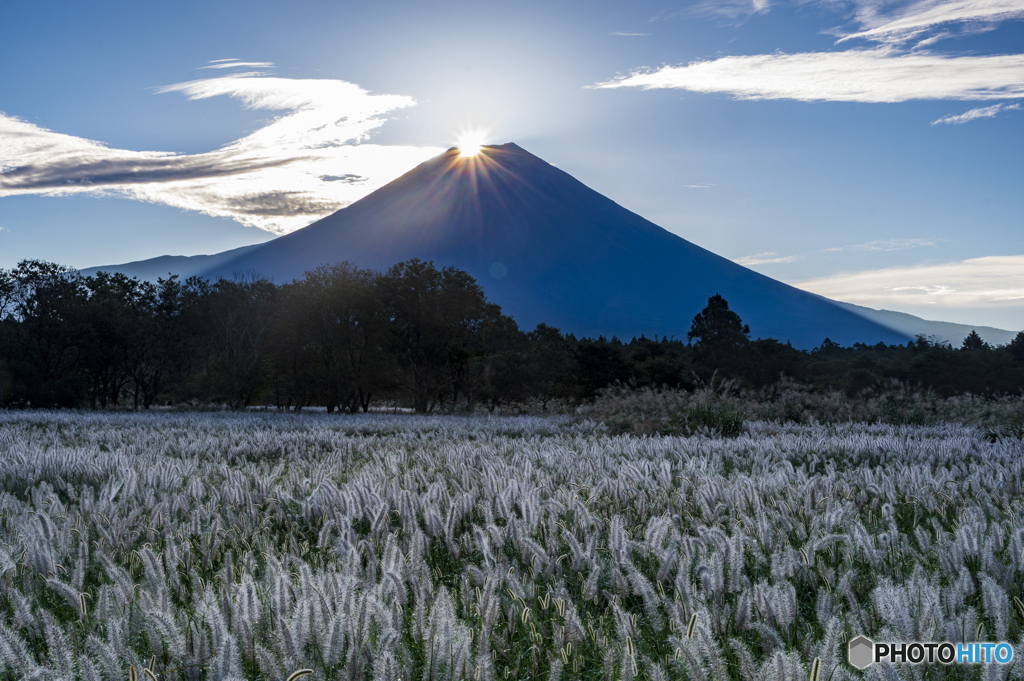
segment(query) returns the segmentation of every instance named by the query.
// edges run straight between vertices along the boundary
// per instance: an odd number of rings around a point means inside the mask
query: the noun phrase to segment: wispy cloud
[[[800,255],[780,256],[774,252],[766,252],[734,259],[734,262],[740,265],[747,266],[766,264],[788,263],[795,262],[801,259]]]
[[[611,32],[610,35],[617,36],[649,36],[649,33],[627,32]]]
[[[932,122],[932,125],[943,124],[961,124],[981,118],[988,118],[995,117],[1000,111],[1021,109],[1021,107],[1015,104],[1011,105],[996,104],[991,106],[972,109],[962,114],[957,115],[951,114],[938,119]]]
[[[929,239],[915,238],[901,239],[875,240],[864,243],[846,246],[826,248],[823,252],[852,251],[866,251],[883,252],[904,250],[935,245],[936,241]]]
[[[840,42],[856,39],[864,39],[876,42],[897,43],[920,38],[928,31],[941,26],[955,25],[962,32],[977,32],[991,29],[998,23],[1009,20],[1024,18],[1024,4],[1019,0],[920,0],[890,12],[886,11],[888,3],[877,0],[861,0],[857,5],[855,17],[863,29],[840,38]],[[941,34],[925,38],[925,42],[932,42],[936,39],[953,35],[953,31],[946,30]]]
[[[700,0],[694,4],[683,9],[660,12],[648,20],[651,22],[694,17],[710,19],[723,23],[739,24],[753,16],[768,12],[770,7],[770,0]]]
[[[987,31],[1004,21],[1024,18],[1024,0],[920,0],[894,8],[893,0],[853,0],[853,20],[859,28],[845,33],[840,28],[827,31],[840,36],[839,43],[860,38],[878,44],[874,47],[831,52],[781,53],[724,57],[632,72],[625,76],[595,84],[595,88],[637,87],[644,89],[674,88],[706,93],[722,93],[746,100],[775,99],[892,103],[914,100],[994,100],[1024,97],[1024,54],[983,55],[931,53],[924,48],[944,38],[969,32]],[[768,12],[769,0],[702,0],[691,7],[668,15],[686,14],[720,18],[734,18]],[[841,0],[819,0],[820,4],[835,6],[847,5]],[[912,39],[917,42],[910,50],[905,44]]]
[[[79,193],[117,195],[225,217],[275,233],[288,233],[349,204],[442,149],[367,144],[370,135],[385,123],[387,113],[416,104],[409,96],[371,94],[354,84],[336,80],[288,79],[243,73],[161,87],[159,93],[181,93],[194,100],[228,95],[248,108],[282,112],[263,127],[218,149],[198,154],[112,149],[97,141],[58,133],[0,112],[0,197],[21,194],[65,195]]]
[[[198,68],[203,69],[220,69],[241,67],[248,68],[266,68],[273,67],[275,63],[269,62],[242,62],[235,59],[228,59],[226,60],[217,60],[209,62],[208,65]]]
[[[703,189],[710,188],[717,185],[711,184],[688,184],[683,186],[687,188],[694,189]]]
[[[898,267],[841,274],[794,283],[798,287],[834,299],[879,308],[930,305],[954,308],[1022,306],[1024,302],[1024,255],[986,257],[948,263]]]
[[[596,84],[596,88],[638,87],[644,89],[673,88],[706,93],[725,93],[744,100],[787,99],[803,101],[896,102],[922,99],[945,100],[986,100],[1024,97],[1024,55],[963,56],[955,57],[926,53],[896,54],[889,47],[864,50],[857,49],[838,52],[733,56],[633,73],[628,76]]]
[[[743,20],[752,16],[769,12],[769,0],[702,0],[684,11],[687,15],[735,22]]]

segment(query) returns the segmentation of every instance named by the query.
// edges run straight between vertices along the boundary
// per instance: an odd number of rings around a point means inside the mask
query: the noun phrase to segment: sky
[[[273,239],[343,207],[476,131],[490,143],[515,142],[622,205],[693,243],[780,280],[838,300],[940,320],[1021,330],[1024,319],[1024,0],[702,0],[682,2],[259,2],[0,2],[0,269],[32,258],[84,268],[170,255],[204,254]]]

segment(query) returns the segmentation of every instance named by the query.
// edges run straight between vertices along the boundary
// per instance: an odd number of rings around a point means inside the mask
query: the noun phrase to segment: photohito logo
[[[875,642],[864,636],[858,636],[848,643],[848,660],[853,667],[862,670],[876,662],[907,663],[915,664],[939,662],[946,665],[955,664],[1007,664],[1012,661],[1014,653],[1013,647],[1008,642],[990,643],[974,642],[970,643],[930,642]]]

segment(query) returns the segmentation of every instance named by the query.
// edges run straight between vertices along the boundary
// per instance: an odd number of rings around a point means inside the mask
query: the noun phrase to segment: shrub
[[[651,388],[635,389],[619,384],[601,390],[590,413],[595,420],[602,421],[615,433],[678,435],[688,436],[702,434],[725,437],[734,437],[740,434],[746,420],[746,410],[742,402],[729,394],[733,387],[730,382],[716,388],[706,386],[692,392],[668,389],[656,390]]]

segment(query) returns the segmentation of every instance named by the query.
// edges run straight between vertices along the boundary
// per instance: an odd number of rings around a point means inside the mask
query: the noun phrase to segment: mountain
[[[265,243],[210,256],[159,258],[125,265],[94,268],[152,279],[155,271],[213,278],[254,271],[280,283],[302,277],[304,272],[320,264],[347,260],[377,270],[414,257],[466,270],[480,282],[489,298],[527,330],[542,322],[580,336],[629,338],[643,334],[684,338],[694,316],[714,293],[721,293],[751,329],[752,336],[787,341],[800,348],[815,348],[827,337],[845,346],[857,342],[905,343],[914,336],[834,302],[758,274],[676,236],[628,210],[514,144],[484,147],[479,155],[465,158],[454,148],[426,162],[355,203],[300,230]]]
[[[145,260],[131,262],[119,265],[93,267],[80,271],[87,276],[99,271],[118,272],[146,281],[155,281],[162,277],[166,278],[170,273],[178,274],[183,278],[195,275],[203,276],[207,272],[214,271],[261,245],[254,244],[212,255],[178,256],[165,255]]]
[[[1005,345],[1010,343],[1018,332],[985,326],[974,326],[958,323],[926,320],[907,313],[888,310],[876,310],[844,302],[834,301],[840,306],[868,319],[911,336],[924,336],[935,342],[951,344],[955,347],[959,347],[963,340],[973,329],[986,342],[992,345]]]

